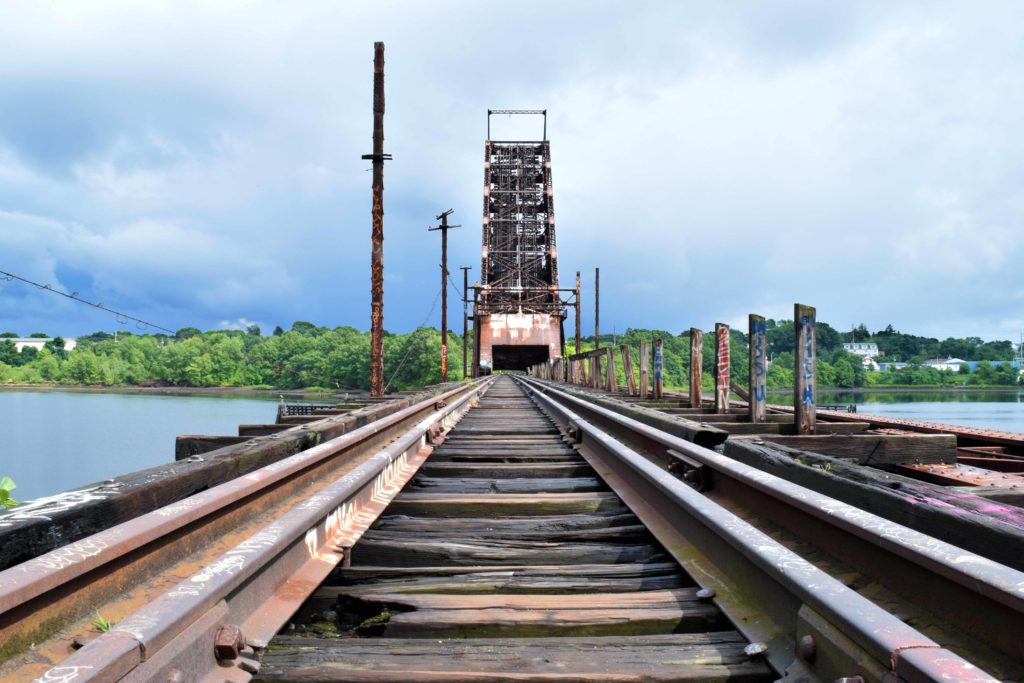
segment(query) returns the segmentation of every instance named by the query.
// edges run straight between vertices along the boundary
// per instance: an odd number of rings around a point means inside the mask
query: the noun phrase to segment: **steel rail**
[[[191,575],[155,600],[45,673],[37,681],[137,681],[248,680],[259,668],[253,648],[264,646],[345,555],[345,548],[350,547],[401,489],[429,453],[428,438],[440,428],[451,427],[491,383],[488,379],[436,413],[427,417],[396,440]]]
[[[424,420],[437,422],[477,394],[485,383],[477,382],[435,396],[319,445],[192,496],[0,572],[0,639],[4,652],[10,655],[42,641],[91,612],[96,606],[138,588],[191,553],[190,549],[207,550],[218,540],[267,515],[281,514],[273,509],[289,497],[309,498],[327,483],[321,480],[356,466],[361,456],[368,457],[400,434],[419,429]]]
[[[882,548],[899,557],[928,569],[959,585],[1013,609],[1015,622],[1024,623],[1024,572],[1017,570],[873,514],[865,510],[813,491],[627,417],[544,385],[542,391],[564,397],[567,403],[585,411],[622,433],[626,433],[650,452],[661,455],[669,461],[678,460],[680,455],[691,458],[710,468],[716,474],[774,498]]]
[[[674,476],[648,456],[642,455],[617,439],[644,443],[646,453],[664,456],[662,461],[689,457],[714,470],[715,485],[728,478],[747,483],[748,490],[767,492],[808,512],[816,511],[838,525],[837,529],[859,530],[890,552],[900,550],[928,565],[948,568],[953,575],[978,590],[979,602],[990,604],[980,596],[1006,598],[1003,609],[1018,614],[1024,587],[1022,574],[785,481],[572,396],[537,381],[516,378],[532,389],[533,398],[577,443],[582,453],[676,559],[706,586],[718,584],[716,601],[748,639],[764,641],[769,662],[781,673],[808,669],[817,679],[850,675],[850,669],[872,664],[868,669],[879,679],[888,673],[910,679],[993,680],[986,674],[766,535],[760,530]],[[817,638],[818,655],[794,660],[795,643]],[[1021,629],[1019,616],[1016,624],[998,623],[1016,633]],[[962,566],[948,565],[943,561],[960,562]]]

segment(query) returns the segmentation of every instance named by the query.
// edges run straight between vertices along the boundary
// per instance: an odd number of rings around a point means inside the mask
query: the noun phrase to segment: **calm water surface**
[[[174,461],[175,436],[182,434],[234,435],[240,423],[268,423],[276,420],[276,403],[273,399],[231,398],[213,398],[206,396],[171,396],[99,393],[0,391],[0,476],[8,474],[18,486],[12,495],[16,500],[25,501],[102,481],[113,476]]]
[[[1024,432],[1024,391],[1000,391],[967,390],[948,392],[927,391],[915,392],[820,392],[819,403],[856,404],[859,412],[909,419],[939,422],[1017,432]]]

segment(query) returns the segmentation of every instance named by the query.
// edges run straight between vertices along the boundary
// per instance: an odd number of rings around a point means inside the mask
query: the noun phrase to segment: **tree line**
[[[19,336],[12,332],[0,334],[0,383],[45,383],[114,386],[118,385],[231,386],[291,389],[368,390],[370,354],[370,334],[351,327],[328,328],[297,320],[287,331],[279,327],[265,337],[256,325],[246,330],[203,331],[185,327],[173,335],[98,332],[78,339],[76,349],[65,352],[63,339],[55,338],[40,351],[27,346],[19,353],[9,338]],[[985,342],[975,337],[940,340],[896,332],[891,325],[872,335],[863,325],[849,332],[839,332],[826,323],[817,322],[818,386],[841,387],[908,385],[918,386],[1009,385],[1017,383],[1016,368],[984,362],[970,375],[914,365],[897,372],[865,371],[860,357],[844,351],[843,342],[875,342],[886,355],[881,359],[916,363],[931,357],[955,356],[965,360],[1002,361],[1014,358],[1013,344],[1008,341]],[[434,328],[422,327],[405,334],[384,333],[385,377],[392,391],[439,383],[440,333]],[[689,372],[689,331],[675,334],[663,330],[629,329],[622,335],[602,335],[601,346],[627,344],[638,368],[640,340],[663,339],[665,382],[669,389],[687,389]],[[770,366],[767,379],[769,388],[787,388],[793,385],[794,328],[792,321],[767,320],[766,325]],[[738,384],[747,385],[748,337],[742,329],[731,330],[731,376]],[[716,346],[714,332],[706,332],[703,347],[704,390],[712,388]],[[449,379],[461,380],[463,364],[461,335],[449,333]],[[593,336],[582,339],[583,350],[595,348]],[[567,356],[575,352],[575,342],[569,339],[564,351]],[[619,383],[625,384],[623,369],[618,362]]]

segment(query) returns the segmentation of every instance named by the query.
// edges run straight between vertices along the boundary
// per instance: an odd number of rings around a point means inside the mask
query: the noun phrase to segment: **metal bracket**
[[[583,439],[583,432],[581,427],[575,422],[570,422],[565,429],[566,441],[571,444],[581,443]]]
[[[667,453],[672,459],[668,466],[668,471],[699,492],[709,490],[712,486],[712,470],[702,463],[672,449],[667,449]]]

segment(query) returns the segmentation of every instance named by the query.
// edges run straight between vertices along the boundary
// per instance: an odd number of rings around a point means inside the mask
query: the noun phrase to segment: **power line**
[[[96,303],[80,298],[76,291],[70,294],[53,288],[48,284],[41,284],[15,274],[0,270],[0,278],[7,281],[17,280],[75,301],[114,314],[119,324],[125,324],[129,321],[135,321],[140,330],[150,328],[167,332],[173,335],[175,332],[163,327],[107,307],[100,303]]]
[[[383,391],[386,392],[405,364],[413,348],[410,342],[407,346],[406,352],[395,371],[392,374]],[[425,326],[432,315],[435,309],[442,292],[443,288],[438,290],[434,300],[426,316],[417,328]],[[411,334],[410,341],[411,342]]]

